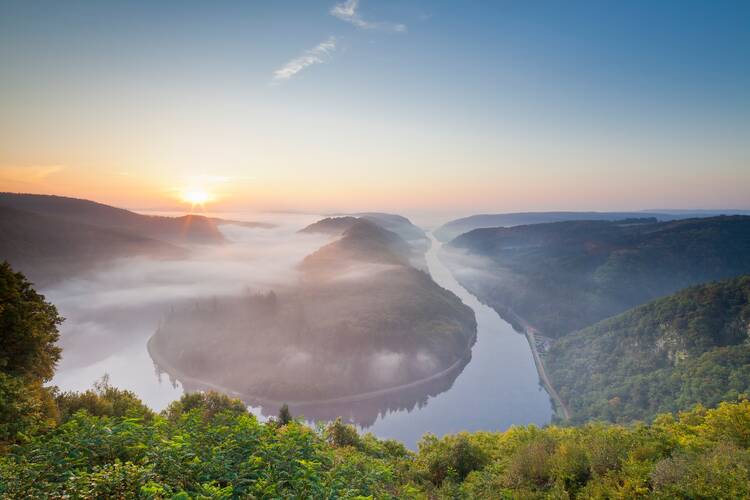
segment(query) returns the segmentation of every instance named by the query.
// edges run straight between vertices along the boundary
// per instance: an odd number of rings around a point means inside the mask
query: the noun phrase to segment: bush
[[[201,417],[205,421],[210,421],[218,414],[224,412],[228,412],[234,415],[243,415],[248,413],[246,405],[238,399],[234,399],[214,391],[207,392],[197,392],[185,394],[177,401],[171,403],[163,413],[170,421],[174,421],[178,419],[183,415],[193,410],[200,410]]]
[[[470,436],[466,433],[460,433],[453,436],[447,436],[440,440],[430,434],[424,436],[419,444],[419,465],[422,471],[433,485],[441,486],[445,480],[449,478],[455,482],[463,481],[470,472],[480,469],[486,465],[488,461],[487,455],[481,447],[471,442]]]
[[[60,394],[56,397],[56,402],[59,409],[59,417],[61,422],[65,422],[78,411],[83,410],[94,416],[124,417],[139,418],[147,420],[153,418],[154,414],[133,392],[112,387],[109,382],[109,377],[106,375],[94,384],[94,389],[90,389],[82,393],[72,392],[67,392]]]
[[[360,444],[360,439],[355,427],[351,425],[343,423],[341,417],[340,417],[326,427],[325,434],[327,440],[332,446],[339,447],[349,446],[358,447]]]

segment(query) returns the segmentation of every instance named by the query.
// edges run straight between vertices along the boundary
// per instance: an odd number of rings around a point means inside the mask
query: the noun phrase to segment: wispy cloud
[[[282,82],[288,80],[306,68],[316,64],[321,64],[329,60],[330,56],[336,49],[336,38],[332,36],[311,49],[308,50],[302,55],[289,61],[283,66],[275,71],[272,81],[274,85]]]
[[[346,0],[337,4],[330,10],[330,14],[341,20],[352,24],[360,28],[365,29],[389,31],[402,33],[407,31],[407,27],[403,24],[386,22],[370,21],[364,19],[359,15],[357,11],[359,4],[359,0]]]

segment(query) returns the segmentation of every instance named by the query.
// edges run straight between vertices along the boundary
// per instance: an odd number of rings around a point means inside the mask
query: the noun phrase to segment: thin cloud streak
[[[331,55],[336,49],[336,38],[332,36],[311,49],[305,52],[302,56],[292,59],[283,66],[275,71],[272,81],[273,84],[278,84],[291,78],[306,68],[316,64],[321,64],[329,60]]]
[[[357,12],[359,4],[359,0],[346,0],[333,6],[330,12],[331,15],[341,20],[352,24],[357,27],[364,29],[379,30],[397,32],[401,33],[406,32],[407,28],[404,24],[384,22],[378,22],[368,21],[362,18]]]

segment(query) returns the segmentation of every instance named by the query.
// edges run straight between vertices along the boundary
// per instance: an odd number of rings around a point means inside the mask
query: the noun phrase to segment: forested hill
[[[651,218],[661,220],[668,220],[676,217],[663,213],[649,212],[518,212],[516,213],[486,214],[477,214],[447,222],[434,231],[436,238],[444,242],[448,242],[464,233],[481,228],[514,227],[513,226],[569,221],[577,221],[581,220],[590,221],[598,220],[613,221],[637,218]]]
[[[414,225],[404,217],[396,215],[379,213],[366,213],[353,216],[329,217],[318,221],[300,230],[299,233],[321,233],[333,236],[345,236],[333,246],[341,246],[365,243],[358,251],[371,253],[375,246],[381,246],[385,243],[392,246],[386,253],[408,257],[409,264],[421,270],[427,270],[424,255],[430,244],[423,230]],[[374,238],[380,238],[381,242],[376,242]],[[384,254],[378,250],[381,259]]]
[[[298,266],[299,280],[263,295],[247,294],[213,299],[186,309],[177,309],[168,315],[149,343],[151,355],[159,366],[179,379],[190,379],[197,383],[228,388],[252,401],[289,403],[293,410],[303,407],[307,409],[326,400],[358,397],[433,380],[453,381],[470,357],[470,349],[476,339],[476,323],[473,312],[452,293],[439,286],[425,273],[410,265],[411,247],[398,235],[368,220],[357,219],[340,237],[307,256]],[[405,405],[417,402],[410,397],[403,400]],[[372,423],[374,418],[359,423]]]
[[[574,420],[604,419],[618,421],[649,419],[657,413],[688,409],[698,402],[711,407],[721,401],[735,399],[741,394],[750,394],[750,274],[740,277],[693,287],[634,309],[567,336],[555,343],[546,356],[547,371],[557,390],[572,412]]]
[[[387,230],[368,220],[354,219],[347,229],[343,231],[340,238],[316,251],[305,258],[301,265],[302,269],[313,271],[317,268],[324,267],[340,267],[343,262],[350,261],[407,265],[411,251],[406,242],[395,233]],[[339,219],[324,219],[335,223]],[[319,225],[323,220],[314,224]],[[344,218],[347,223],[349,218]]]
[[[0,206],[0,261],[6,260],[13,264],[15,268],[24,271],[36,284],[47,284],[91,269],[96,265],[114,258],[141,255],[147,255],[153,257],[183,257],[186,251],[169,243],[129,233],[71,221],[63,218],[42,215]]]
[[[147,216],[123,209],[87,200],[58,196],[11,193],[0,193],[0,205],[44,216],[55,217],[69,221],[132,234],[179,244],[184,243],[220,243],[225,240],[217,227],[217,221],[203,216],[191,215],[179,217]]]
[[[694,218],[712,217],[723,215],[750,215],[750,211],[746,210],[727,209],[723,210],[686,210],[652,209],[643,211],[631,212],[525,212],[490,214],[478,214],[450,221],[435,230],[434,234],[440,241],[447,242],[466,232],[481,228],[508,227],[523,225],[568,221],[593,220],[618,221],[626,219],[649,218],[665,221]]]
[[[443,255],[459,281],[502,314],[512,311],[546,334],[558,337],[657,298],[695,284],[736,276],[750,271],[750,216],[722,216],[655,223],[651,219],[618,221],[574,221],[503,228],[478,229],[459,236],[448,245]]]

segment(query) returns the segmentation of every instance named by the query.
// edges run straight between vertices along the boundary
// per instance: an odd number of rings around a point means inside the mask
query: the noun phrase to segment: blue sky
[[[159,205],[180,190],[199,184],[225,205],[271,208],[489,211],[543,209],[626,209],[654,207],[749,207],[750,191],[750,2],[498,2],[446,2],[362,0],[355,2],[72,2],[0,1],[0,108],[0,188],[85,196],[130,206]]]

